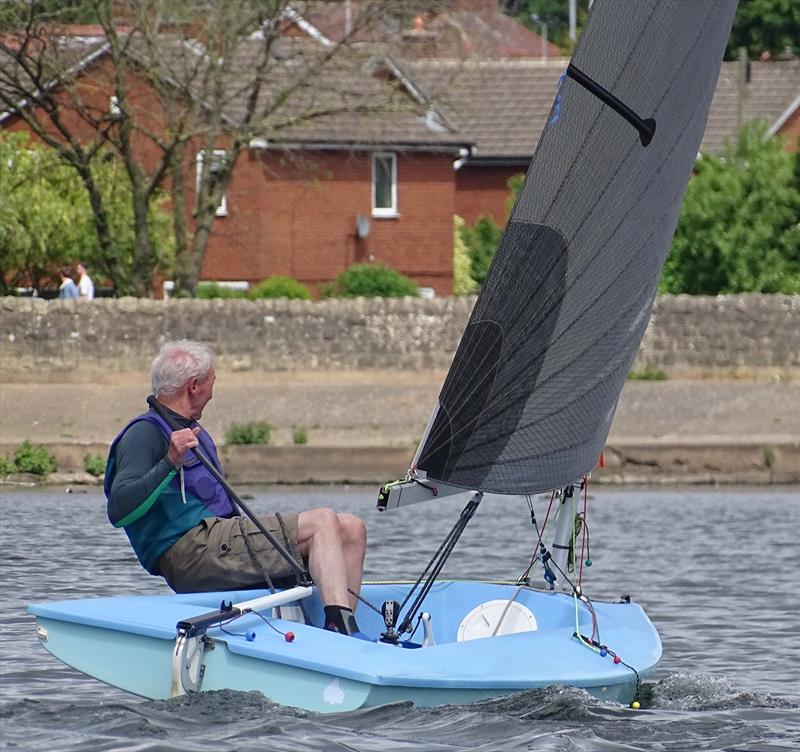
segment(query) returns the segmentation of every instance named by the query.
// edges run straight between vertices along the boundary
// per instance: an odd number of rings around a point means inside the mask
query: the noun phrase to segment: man
[[[78,287],[80,294],[80,298],[90,301],[93,300],[95,292],[93,282],[88,274],[86,265],[82,262],[77,262],[76,269],[79,276]]]
[[[166,344],[151,365],[152,393],[184,428],[175,431],[152,409],[130,421],[111,445],[105,479],[109,519],[115,527],[123,527],[142,566],[153,575],[161,575],[176,593],[236,589],[264,585],[267,578],[282,578],[293,574],[291,567],[248,518],[241,516],[223,488],[190,451],[199,445],[221,472],[216,448],[209,434],[197,422],[212,396],[215,374],[212,351],[201,343],[185,340]],[[358,633],[354,613],[361,582],[367,535],[362,521],[356,516],[321,508],[294,514],[273,514],[259,520],[284,547],[305,561],[325,607],[326,628],[348,634]]]

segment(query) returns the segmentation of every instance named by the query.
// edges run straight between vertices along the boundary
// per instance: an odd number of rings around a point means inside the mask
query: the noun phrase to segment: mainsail
[[[700,144],[736,6],[736,0],[595,0],[585,31],[566,72],[501,243],[461,341],[414,464],[431,479],[463,488],[511,494],[543,492],[572,482],[594,468],[608,434],[618,399],[648,322],[662,266],[673,235],[684,193]]]

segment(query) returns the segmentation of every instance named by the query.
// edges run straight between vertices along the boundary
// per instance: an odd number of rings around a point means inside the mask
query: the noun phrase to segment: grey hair
[[[182,386],[192,379],[204,380],[213,366],[214,354],[210,348],[199,342],[188,340],[181,340],[166,343],[153,361],[151,367],[151,382],[153,394],[157,396],[161,394],[169,396],[179,391]]]

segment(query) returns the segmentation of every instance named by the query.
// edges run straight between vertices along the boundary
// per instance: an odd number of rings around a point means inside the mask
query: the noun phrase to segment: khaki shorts
[[[159,567],[162,575],[174,592],[181,593],[242,589],[267,586],[264,571],[273,581],[291,577],[295,574],[293,569],[247,517],[222,518],[210,516],[186,533],[159,558]],[[298,513],[276,515],[266,515],[259,517],[261,523],[294,557],[302,566],[297,549]]]

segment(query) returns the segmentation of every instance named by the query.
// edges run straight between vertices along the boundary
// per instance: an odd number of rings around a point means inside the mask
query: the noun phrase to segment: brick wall
[[[786,150],[790,152],[796,152],[800,146],[800,108],[797,108],[784,123],[779,131],[786,139]]]
[[[526,173],[526,168],[474,166],[467,165],[456,171],[456,213],[464,219],[467,225],[473,225],[479,216],[488,216],[501,226],[505,225],[507,217],[507,203],[510,196],[508,180],[515,175]]]
[[[407,370],[448,367],[475,299],[450,297],[431,300],[412,299],[303,301],[177,300],[167,302],[133,298],[96,300],[92,303],[11,298],[0,298],[0,370],[4,381],[54,379],[92,371],[146,371],[156,350],[165,340],[189,337],[207,341],[219,355],[221,368],[269,370],[396,368]],[[800,296],[743,295],[714,298],[669,295],[658,300],[638,357],[639,364],[666,369],[762,368],[793,369],[800,367]]]
[[[398,192],[398,217],[371,218],[371,154],[366,152],[305,152],[282,154],[271,152],[251,152],[242,156],[227,195],[228,216],[219,218],[214,226],[202,272],[203,279],[242,280],[256,283],[273,274],[288,275],[314,288],[322,281],[331,280],[352,264],[369,260],[386,265],[412,278],[421,286],[432,286],[439,295],[452,294],[452,217],[456,207],[451,154],[397,153]],[[360,214],[370,219],[369,234],[364,239],[356,237],[356,217]]]

